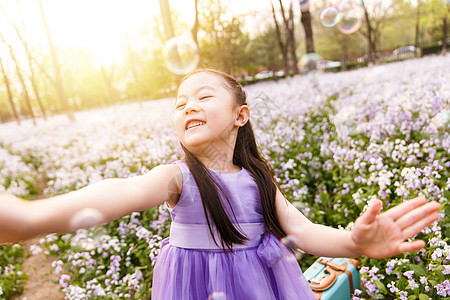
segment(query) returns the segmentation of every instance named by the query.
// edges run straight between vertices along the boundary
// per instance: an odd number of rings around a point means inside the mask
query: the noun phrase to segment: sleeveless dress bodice
[[[174,163],[180,168],[182,175],[182,188],[178,203],[172,208],[168,208],[172,219],[170,237],[164,240],[154,270],[152,292],[152,299],[171,300],[202,300],[213,299],[215,295],[223,295],[223,299],[233,300],[316,299],[313,294],[295,258],[272,233],[266,233],[258,187],[250,173],[244,168],[234,173],[221,173],[208,170],[227,196],[234,214],[235,220],[227,201],[221,196],[222,204],[233,223],[249,239],[244,245],[233,245],[233,251],[225,250],[218,246],[209,231],[198,187],[189,169],[184,161],[178,161]],[[217,241],[219,235],[213,230]]]

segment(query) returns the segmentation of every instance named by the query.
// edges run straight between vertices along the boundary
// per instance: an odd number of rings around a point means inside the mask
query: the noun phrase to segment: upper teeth
[[[189,129],[196,126],[204,125],[205,123],[206,122],[197,121],[193,121],[195,122],[190,122],[187,127],[187,129]]]

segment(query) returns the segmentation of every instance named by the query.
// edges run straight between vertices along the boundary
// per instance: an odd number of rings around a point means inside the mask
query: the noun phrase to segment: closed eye
[[[176,109],[181,109],[187,104],[183,103],[180,103],[176,105]]]
[[[213,96],[207,95],[205,96],[203,96],[198,99],[200,100],[205,100],[212,97]]]

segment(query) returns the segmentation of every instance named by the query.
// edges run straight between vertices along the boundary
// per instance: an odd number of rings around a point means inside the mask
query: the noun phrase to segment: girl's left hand
[[[354,243],[358,251],[363,255],[377,259],[394,256],[402,253],[415,251],[424,247],[426,243],[422,240],[415,240],[411,242],[405,242],[405,240],[418,234],[425,228],[434,222],[439,219],[439,214],[440,204],[434,201],[427,203],[426,197],[418,197],[405,202],[380,214],[379,213],[382,207],[382,201],[376,200],[371,207],[356,220],[351,236]]]

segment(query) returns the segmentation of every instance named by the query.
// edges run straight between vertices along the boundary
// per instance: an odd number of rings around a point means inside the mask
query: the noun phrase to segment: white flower
[[[36,245],[32,245],[30,246],[30,250],[32,254],[32,255],[36,255],[42,252],[43,251],[41,247]]]

